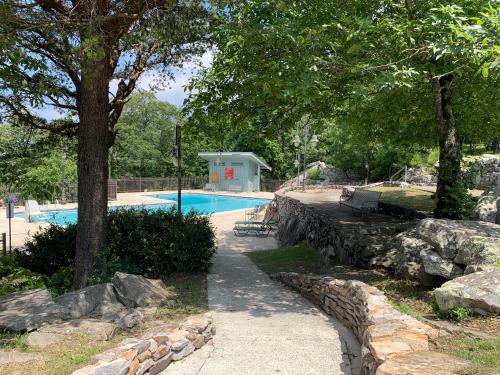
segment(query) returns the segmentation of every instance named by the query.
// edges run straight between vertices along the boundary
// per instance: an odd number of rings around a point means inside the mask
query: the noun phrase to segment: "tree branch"
[[[0,106],[2,105],[8,108],[11,113],[10,117],[14,118],[18,122],[32,128],[46,130],[55,133],[66,133],[66,135],[73,135],[74,131],[78,128],[78,123],[71,121],[58,120],[58,125],[53,125],[45,123],[43,120],[31,114],[26,107],[19,103],[14,104],[14,101],[8,97],[0,96]]]

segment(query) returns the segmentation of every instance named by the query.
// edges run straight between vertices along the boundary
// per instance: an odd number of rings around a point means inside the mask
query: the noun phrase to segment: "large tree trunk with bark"
[[[105,237],[107,210],[107,195],[108,161],[109,148],[111,144],[108,126],[108,98],[110,74],[109,55],[100,60],[91,62],[82,69],[81,90],[78,108],[80,120],[80,125],[78,131],[78,159],[77,163],[78,181],[78,221],[76,245],[75,270],[73,289],[78,289],[86,286],[88,278],[93,273],[94,255],[105,244]]]
[[[460,205],[459,199],[462,194],[457,194],[457,190],[464,189],[462,181],[461,168],[461,147],[458,135],[452,108],[452,96],[451,85],[453,81],[453,75],[450,74],[433,79],[433,93],[439,141],[439,147],[440,151],[437,190],[437,205],[434,216],[455,219],[459,218],[460,214],[457,209],[457,204]]]

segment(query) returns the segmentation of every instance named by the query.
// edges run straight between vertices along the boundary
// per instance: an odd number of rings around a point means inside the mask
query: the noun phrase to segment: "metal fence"
[[[118,193],[152,191],[158,191],[173,190],[177,189],[177,177],[168,177],[160,178],[150,177],[146,178],[139,177],[135,178],[122,178],[111,180],[116,182]],[[187,177],[182,177],[182,189],[202,189],[208,182],[208,177],[203,176]],[[278,180],[265,180],[261,182],[261,190],[271,192],[278,190],[282,181]]]
[[[177,189],[177,177],[153,178],[155,177],[147,178],[138,177],[136,178],[125,178],[115,179],[117,186],[117,193],[132,192],[155,191],[173,190]],[[208,182],[208,177],[182,177],[181,184],[183,189],[202,189]]]
[[[286,181],[280,180],[262,180],[261,183],[261,191],[270,192],[274,192],[280,189],[281,184],[285,182]]]
[[[149,177],[145,178],[141,177],[133,177],[129,178],[108,179],[108,200],[117,200],[117,193],[155,191],[177,190],[177,177],[161,177],[163,178]],[[187,177],[182,177],[182,189],[202,189],[208,182],[208,177],[203,176]],[[270,192],[274,192],[279,189],[280,185],[285,181],[266,179],[261,181],[261,191]],[[68,185],[65,190],[65,202],[77,202],[77,185]],[[23,205],[22,197],[17,205]],[[19,194],[11,193],[10,195],[20,196]],[[62,198],[56,197],[58,199]]]

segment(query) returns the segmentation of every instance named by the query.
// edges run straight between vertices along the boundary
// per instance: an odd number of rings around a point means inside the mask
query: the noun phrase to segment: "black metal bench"
[[[355,189],[352,193],[346,189],[344,189],[340,198],[339,203],[340,207],[343,205],[348,207],[352,209],[360,210],[364,213],[373,212],[378,212],[378,208],[380,197],[382,193],[380,192],[369,191],[361,189]]]

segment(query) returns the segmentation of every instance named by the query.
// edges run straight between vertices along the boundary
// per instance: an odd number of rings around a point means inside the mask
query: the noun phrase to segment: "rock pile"
[[[477,219],[481,221],[485,221],[500,224],[500,216],[498,208],[500,205],[500,187],[497,187],[493,190],[484,192],[479,199],[474,208],[474,214]]]
[[[46,289],[40,289],[24,291],[13,293],[0,298],[0,329],[7,329],[13,331],[31,331],[35,330],[56,335],[78,332],[90,334],[99,340],[107,340],[111,338],[117,328],[122,329],[130,328],[140,323],[150,308],[154,309],[168,297],[167,289],[161,280],[151,280],[139,275],[133,275],[117,272],[111,283],[101,284],[91,286],[53,298]]]
[[[480,157],[476,159],[473,168],[474,173],[475,171],[475,184],[479,187],[484,188],[488,190],[493,188],[498,185],[498,182],[500,178],[500,156],[489,154],[485,154]]]
[[[346,184],[353,184],[358,185],[363,181],[363,177],[358,173],[350,171],[345,171],[340,169],[327,166],[324,162],[317,161],[307,165],[306,178],[305,184],[309,187],[325,187],[333,185]],[[280,189],[289,189],[301,185],[303,181],[304,175],[302,171],[297,180],[297,177],[292,178],[281,185]],[[319,171],[318,179],[309,179],[310,173]]]
[[[405,181],[406,182],[413,185],[435,185],[437,181],[437,176],[432,174],[421,168],[408,168],[406,172]]]
[[[171,324],[160,325],[151,329],[141,339],[130,338],[123,341],[121,345],[93,357],[93,363],[72,373],[72,375],[99,375],[103,374],[124,375],[154,375],[158,374],[167,368],[171,362],[181,360],[210,341],[215,333],[215,328],[210,314],[190,316],[174,328]]]
[[[411,369],[422,368],[422,357],[425,357],[425,369],[440,369],[439,374],[448,375],[468,365],[469,363],[444,354],[429,352],[429,339],[435,338],[440,334],[437,330],[418,321],[410,316],[400,313],[391,306],[382,292],[377,289],[362,282],[354,280],[341,280],[328,277],[316,277],[293,273],[279,273],[274,278],[295,289],[321,307],[329,314],[334,316],[354,331],[362,345],[362,361],[361,374],[366,375],[376,374],[380,375],[415,374]],[[443,363],[446,363],[446,370],[442,369]]]
[[[500,225],[476,221],[457,221],[442,219],[423,219],[416,228],[399,234],[386,243],[385,248],[387,261],[384,265],[392,268],[398,277],[419,280],[422,284],[430,286],[440,285],[445,281],[467,274],[495,267],[500,259]]]

